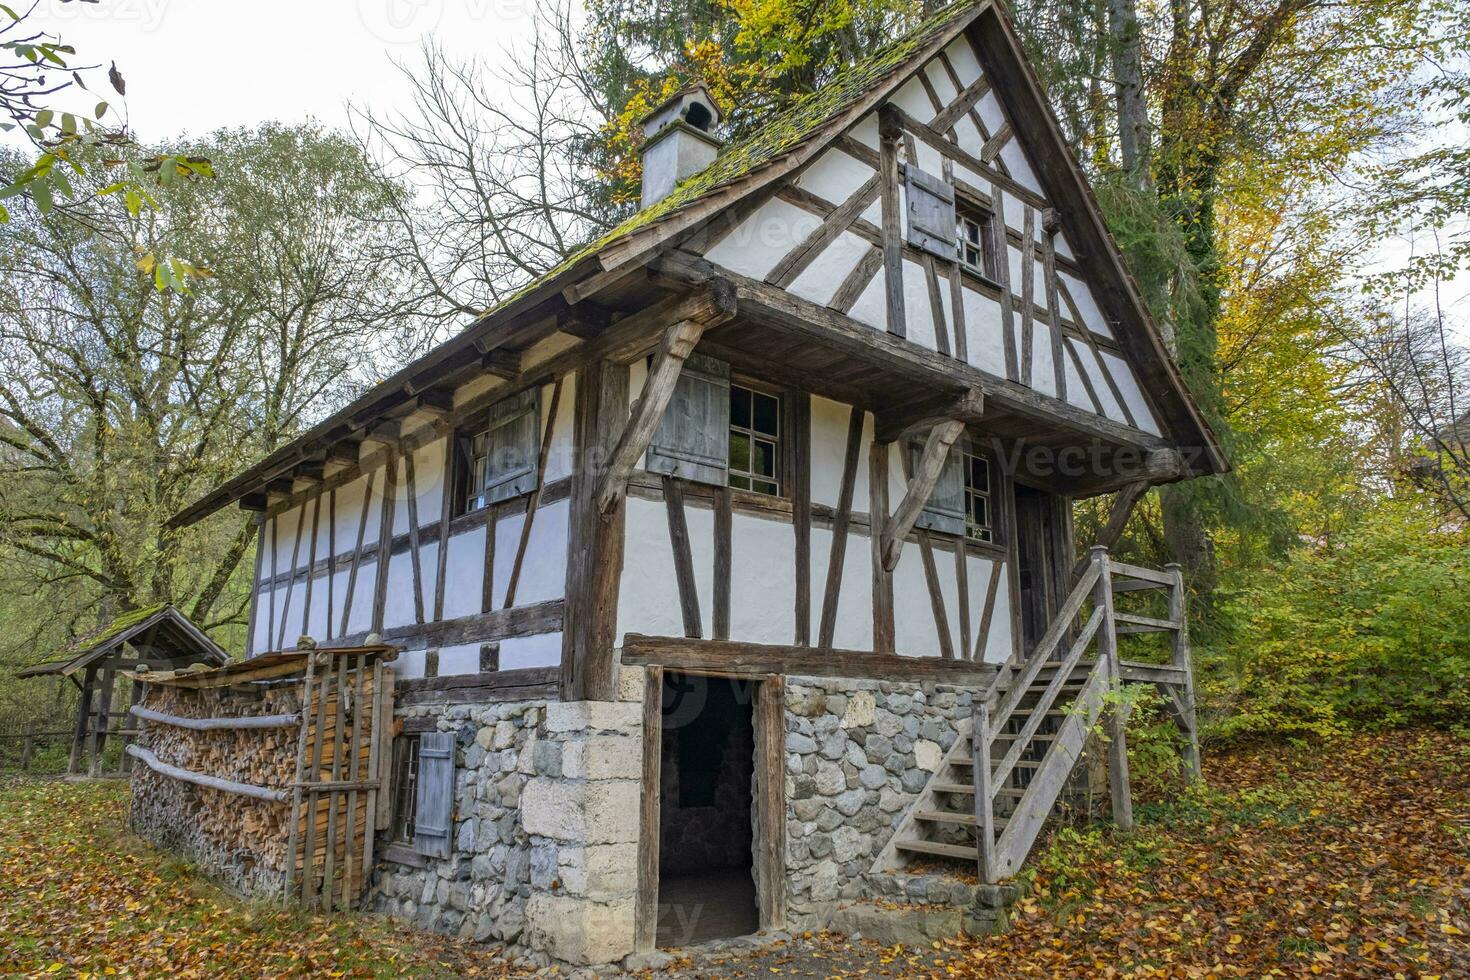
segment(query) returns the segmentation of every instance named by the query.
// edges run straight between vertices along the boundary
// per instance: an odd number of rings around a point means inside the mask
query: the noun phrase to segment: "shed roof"
[[[165,661],[188,660],[224,664],[230,657],[196,625],[170,604],[160,604],[128,612],[88,633],[74,639],[64,647],[47,655],[46,659],[23,668],[15,673],[18,678],[49,675],[68,676],[108,656],[130,641],[146,656],[154,655]]]

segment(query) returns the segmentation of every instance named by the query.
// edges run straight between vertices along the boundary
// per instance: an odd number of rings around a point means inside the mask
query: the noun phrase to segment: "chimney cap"
[[[643,128],[646,137],[650,137],[673,122],[684,122],[701,132],[708,133],[721,122],[722,115],[709,90],[703,81],[695,80],[685,85],[643,116],[638,122]]]

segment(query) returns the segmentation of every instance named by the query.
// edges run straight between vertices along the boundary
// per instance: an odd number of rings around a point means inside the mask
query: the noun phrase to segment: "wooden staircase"
[[[1181,579],[1177,568],[1161,572],[1111,562],[1105,549],[1095,549],[1046,634],[1025,661],[1004,665],[992,688],[974,704],[972,718],[960,721],[955,741],[873,865],[873,873],[897,870],[910,860],[936,857],[974,862],[983,880],[994,884],[1018,872],[1033,847],[1077,763],[1089,733],[1102,720],[1108,728],[1109,773],[1114,819],[1127,830],[1132,826],[1122,711],[1107,711],[1110,693],[1127,681],[1159,685],[1188,738],[1189,769],[1198,776],[1198,757]],[[1170,632],[1174,662],[1168,666],[1124,663],[1117,656],[1117,636],[1145,632]],[[1164,620],[1114,610],[1115,575],[1119,592],[1169,589],[1169,618]]]

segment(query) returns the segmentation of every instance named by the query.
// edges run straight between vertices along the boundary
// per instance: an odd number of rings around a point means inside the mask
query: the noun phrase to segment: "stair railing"
[[[1090,560],[1043,637],[1013,677],[1000,681],[989,698],[977,699],[972,730],[978,873],[986,882],[996,882],[1018,870],[1071,771],[1086,731],[1100,714],[1105,693],[1120,684],[1108,549],[1100,547],[1091,550]],[[1073,704],[1081,709],[1070,713],[1025,790],[1013,816],[997,836],[995,805],[1000,793],[1089,648],[1096,642],[1098,656]],[[1047,665],[1054,666],[1054,673],[1030,709],[1030,715],[998,764],[991,762],[992,747]],[[1115,812],[1125,826],[1131,827],[1131,807],[1126,798],[1126,759],[1110,759],[1110,774],[1115,772],[1124,793],[1121,808],[1114,792]],[[1048,664],[1089,598],[1094,608],[1061,661]],[[1009,683],[994,710],[990,706],[1002,683]],[[1114,732],[1113,745],[1122,746],[1121,730]]]

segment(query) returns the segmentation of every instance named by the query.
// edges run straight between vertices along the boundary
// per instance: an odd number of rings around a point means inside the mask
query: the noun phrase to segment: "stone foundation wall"
[[[902,684],[886,682],[790,677],[786,685],[786,760],[788,915],[793,929],[822,925],[834,902],[855,899],[864,892],[864,876],[957,737],[956,720],[970,717],[972,690],[928,683]]]
[[[400,712],[400,716],[433,718],[439,730],[457,733],[453,854],[447,859],[427,859],[425,868],[390,863],[378,878],[375,902],[377,909],[425,928],[476,940],[500,942],[544,958],[584,964],[615,962],[632,951],[641,765],[641,704],[634,702],[536,702],[417,706]]]

